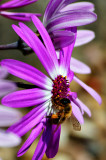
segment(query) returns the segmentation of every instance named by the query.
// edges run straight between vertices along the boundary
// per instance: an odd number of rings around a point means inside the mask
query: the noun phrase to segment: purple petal
[[[58,68],[58,62],[56,53],[53,45],[49,35],[45,28],[41,22],[36,16],[32,16],[32,20],[35,26],[40,34],[47,49],[48,53],[52,59],[55,67],[55,70],[59,69]]]
[[[26,151],[27,151],[34,141],[39,135],[42,130],[43,126],[43,123],[41,123],[37,125],[32,131],[30,135],[21,148],[18,152],[17,157],[19,157],[23,155],[23,153],[24,155]]]
[[[72,44],[67,47],[63,48],[63,49],[60,53],[60,61],[59,59],[60,63],[60,67],[61,73],[63,76],[68,74],[70,66],[70,62],[73,49],[74,48],[75,40],[74,40]],[[77,27],[73,28],[73,32],[75,33],[76,36],[76,30],[77,32],[76,28]]]
[[[2,130],[0,130],[0,147],[14,147],[20,144],[21,142],[21,138],[15,134],[10,132],[8,132],[8,133]]]
[[[86,25],[95,21],[96,21],[97,17],[95,13],[87,11],[66,11],[68,12],[63,13],[65,12],[62,12],[59,14],[55,16],[50,20],[49,21],[47,27],[46,27],[49,33],[54,31],[57,30],[63,29],[71,27]]]
[[[36,85],[40,87],[45,88],[49,90],[53,89],[52,88],[52,81],[44,74],[35,68],[27,64],[17,60],[7,59],[5,59],[1,61],[1,65],[6,67],[8,70],[8,72],[18,77],[23,79]]]
[[[12,126],[17,126],[18,123],[18,125],[21,124],[26,121],[30,118],[31,121],[33,118],[33,114],[35,118],[35,114],[37,116],[36,112],[40,111],[39,112],[39,113],[43,112],[45,109],[46,108],[48,107],[49,103],[47,102],[45,103],[44,103],[35,107],[29,112],[24,116],[21,118],[21,121],[14,125]],[[11,126],[11,128],[15,128],[13,127]],[[41,110],[41,108],[42,108],[42,109]]]
[[[71,70],[67,75],[67,78],[69,81],[70,82],[73,80],[74,74]]]
[[[46,25],[46,24],[49,20],[50,18],[59,13],[61,9],[67,5],[76,1],[77,0],[62,0],[64,1],[60,0],[50,0],[50,1],[47,6],[45,11],[43,20],[43,24]]]
[[[16,90],[17,88],[15,84],[13,82],[6,80],[2,79],[4,80],[0,80],[0,97],[4,96],[5,95]]]
[[[54,15],[55,15],[57,10],[58,12],[60,7],[59,6],[61,5],[62,1],[60,0],[56,1],[58,0],[53,0],[55,1],[51,0],[50,1],[47,6],[44,14],[43,20],[43,24],[46,25],[47,21]]]
[[[21,112],[20,112],[17,110],[10,108],[0,105],[0,127],[6,127],[11,125],[17,122],[21,119],[22,115]]]
[[[50,99],[52,95],[50,91],[46,91],[41,89],[36,88],[34,89],[27,89],[19,91],[14,92],[10,94],[9,94],[2,99],[2,103],[3,105],[12,107],[17,108],[28,107],[40,104]]]
[[[32,48],[35,52],[41,62],[45,68],[47,72],[48,72],[51,77],[52,78],[54,79],[57,75],[57,70],[55,65],[56,61],[55,64],[52,57],[51,59],[51,57],[47,50],[43,44],[39,39],[34,32],[25,25],[22,23],[19,24],[21,28],[25,34],[26,37],[31,41],[32,41]],[[44,30],[44,26],[42,24],[42,26]],[[49,43],[48,44],[49,46]],[[53,48],[52,49],[53,51]]]
[[[83,116],[79,108],[72,102],[71,101],[72,108],[72,112],[73,114],[80,123],[80,124],[84,124],[84,121]]]
[[[52,40],[56,50],[61,49],[59,48],[63,48],[71,44],[75,39],[75,33],[71,32],[73,31],[65,30],[57,30],[59,31],[55,31],[51,34],[50,35],[50,36]]]
[[[78,1],[76,0],[64,0],[62,3],[62,7],[61,8],[65,7],[65,6],[70,4],[71,3]]]
[[[8,74],[7,69],[4,67],[0,67],[0,79],[1,79],[5,78]]]
[[[74,99],[74,97],[69,95],[69,98],[72,104],[73,102],[75,106],[76,105],[81,111],[81,112],[83,116],[84,112],[82,108],[78,102],[77,102],[75,97]]]
[[[91,112],[89,108],[81,101],[77,98],[77,100],[76,100],[80,105],[83,111],[87,113],[90,118],[91,116]]]
[[[54,79],[55,76],[56,78],[56,72],[54,68],[55,68],[53,61],[48,53],[46,49],[40,40],[32,30],[22,23],[20,23],[21,30],[23,33],[23,34],[19,34],[19,35],[27,44],[28,41],[28,45],[30,42],[30,46],[34,51],[38,57],[45,68],[51,77]],[[17,34],[19,33],[19,29],[17,32],[17,26],[13,25],[13,27],[17,33]],[[23,39],[23,35],[24,35],[25,38]],[[27,42],[26,40],[27,38]]]
[[[51,130],[52,125],[47,125],[39,141],[34,154],[32,160],[36,160],[34,159],[39,160],[41,160],[47,148],[48,144],[50,140],[51,135],[52,133],[51,134],[52,128]]]
[[[91,73],[91,69],[85,64],[78,60],[72,57],[71,58],[70,68],[73,72],[83,74],[87,74]]]
[[[75,98],[76,100],[77,97],[77,93],[75,92],[69,92],[69,96]]]
[[[52,158],[55,157],[56,153],[57,154],[59,146],[60,134],[61,130],[61,126],[59,126],[59,127],[55,132],[55,130],[57,126],[58,125],[52,125],[52,132],[51,136],[50,141],[48,144],[46,151],[46,154],[48,158]]]
[[[17,2],[21,1],[19,0],[11,0],[7,2],[6,2],[0,6],[2,9],[6,9],[10,6],[12,6],[16,3],[17,5]]]
[[[70,4],[65,7],[61,9],[61,12],[63,12],[71,10],[83,10],[90,11],[94,11],[94,4],[89,2],[80,2],[76,3]]]
[[[87,30],[77,30],[77,35],[76,39],[75,46],[76,47],[83,45],[90,42],[91,41],[95,38],[95,35],[93,31]]]
[[[28,5],[37,1],[38,0],[11,0],[7,2],[5,2],[5,3],[1,5],[1,9],[10,9],[22,7]]]
[[[43,118],[44,120],[44,116],[45,116],[47,112],[47,108],[49,104],[49,102],[45,102],[47,103],[44,103],[40,105],[36,108],[35,108],[22,118],[22,120],[16,124],[15,124],[8,129],[8,131],[11,131],[15,133],[20,136],[21,136],[25,135],[28,131],[34,127],[39,123],[40,123]]]
[[[31,48],[31,44],[29,40],[28,42],[28,40],[25,36],[21,29],[17,26],[13,24],[12,27],[14,30],[18,35],[19,36],[25,41],[30,48]]]
[[[83,82],[76,77],[74,76],[73,80],[75,81],[85,89],[100,105],[102,102],[102,100],[99,94],[94,90]]]
[[[0,14],[1,15],[7,18],[18,21],[31,21],[31,17],[32,15],[41,16],[41,14],[33,13],[19,13],[11,12],[1,11]]]

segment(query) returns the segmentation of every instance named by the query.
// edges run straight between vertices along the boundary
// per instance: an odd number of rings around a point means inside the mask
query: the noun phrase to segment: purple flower
[[[58,106],[62,106],[64,99],[64,103],[69,103],[69,108],[67,108],[70,114],[66,118],[74,117],[80,124],[84,123],[83,115],[85,111],[91,117],[91,113],[87,106],[77,98],[77,93],[71,91],[69,86],[72,80],[76,81],[78,83],[101,105],[101,97],[93,89],[77,78],[74,74],[74,70],[79,73],[90,73],[90,68],[81,62],[71,58],[71,56],[75,41],[69,46],[60,51],[59,56],[59,60],[58,58],[51,40],[48,33],[43,25],[37,17],[33,16],[32,19],[36,27],[42,38],[43,44],[33,31],[24,24],[19,22],[19,26],[13,25],[15,31],[34,51],[43,65],[49,76],[49,77],[44,74],[35,68],[25,63],[15,60],[9,59],[5,59],[1,61],[1,65],[6,67],[10,73],[29,82],[34,84],[36,87],[32,89],[27,89],[14,92],[5,96],[2,100],[2,104],[7,106],[16,108],[36,106],[27,114],[22,118],[20,122],[10,127],[8,131],[12,131],[18,135],[21,136],[25,135],[28,131],[32,129],[32,131],[29,137],[18,152],[18,156],[22,156],[29,148],[33,142],[38,136],[43,130],[43,132],[39,141],[32,159],[41,159],[46,151],[47,158],[53,158],[56,154],[58,150],[59,145],[59,141],[61,129],[61,125],[60,124],[64,121],[65,117],[65,111]],[[74,27],[74,31],[76,34],[76,30]],[[56,119],[52,117],[58,116]]]
[[[31,17],[33,14],[37,16],[42,16],[40,14],[36,13],[23,13],[9,12],[5,10],[11,9],[18,8],[28,5],[37,1],[38,0],[9,0],[9,1],[4,3],[0,5],[0,15],[1,15],[7,18],[19,21],[30,21],[31,19]]]
[[[50,0],[50,1],[47,6],[44,14],[43,23],[47,30],[52,40],[56,50],[67,46],[71,44],[75,39],[76,33],[75,35],[73,27],[74,28],[92,23],[92,22],[96,21],[97,17],[95,13],[93,12],[94,10],[94,6],[92,3],[88,2],[83,2],[73,3],[77,0]],[[79,30],[77,34],[77,39],[78,39],[75,44],[75,46],[78,46],[87,43],[93,39],[94,38],[94,34],[92,31],[86,30]]]
[[[0,97],[2,97],[7,94],[16,90],[17,87],[16,86],[14,83],[8,80],[4,80],[4,79],[8,74],[7,69],[4,67],[0,67]]]

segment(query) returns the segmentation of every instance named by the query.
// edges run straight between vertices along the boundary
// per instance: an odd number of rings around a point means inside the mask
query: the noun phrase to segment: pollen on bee
[[[58,118],[58,115],[54,114],[52,114],[51,118],[53,119]]]

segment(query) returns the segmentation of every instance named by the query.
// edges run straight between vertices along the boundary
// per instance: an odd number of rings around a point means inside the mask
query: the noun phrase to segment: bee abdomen
[[[72,110],[71,109],[68,105],[67,107],[65,107],[64,111],[66,112],[64,113],[68,113]]]

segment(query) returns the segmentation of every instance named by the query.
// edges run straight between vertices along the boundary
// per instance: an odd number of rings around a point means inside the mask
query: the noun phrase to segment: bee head
[[[67,98],[63,98],[60,100],[60,104],[61,103],[64,105],[66,105],[70,103],[70,100]]]

